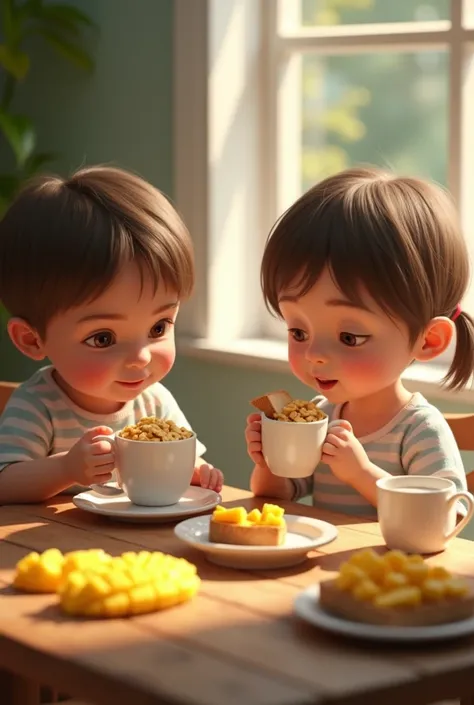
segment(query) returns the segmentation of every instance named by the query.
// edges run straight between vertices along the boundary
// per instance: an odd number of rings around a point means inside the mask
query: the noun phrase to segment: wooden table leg
[[[1,701],[2,705],[40,705],[40,689],[39,685],[29,680],[8,671],[0,669],[0,685]]]

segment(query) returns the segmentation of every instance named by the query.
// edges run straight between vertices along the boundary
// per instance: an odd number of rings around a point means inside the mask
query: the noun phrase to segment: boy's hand
[[[268,468],[265,462],[262,452],[261,429],[261,416],[257,413],[252,413],[247,418],[247,423],[245,431],[245,435],[247,446],[247,450],[248,454],[255,464],[268,470]]]
[[[326,463],[340,480],[349,484],[353,484],[351,479],[358,474],[361,469],[370,465],[370,461],[363,446],[353,433],[351,424],[345,420],[341,420],[334,423],[329,429],[322,451],[322,462]]]
[[[224,479],[223,474],[220,470],[209,464],[205,463],[196,468],[194,472],[191,484],[200,486],[204,488],[212,490],[216,492],[220,492],[222,488]]]
[[[79,484],[85,486],[93,484],[100,484],[111,480],[113,471],[115,467],[115,460],[112,443],[104,440],[93,441],[97,435],[110,435],[114,432],[110,427],[100,426],[88,430],[82,437],[69,451],[64,458],[68,475],[71,479],[71,484]]]

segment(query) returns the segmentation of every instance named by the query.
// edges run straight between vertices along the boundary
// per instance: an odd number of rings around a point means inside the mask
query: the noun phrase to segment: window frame
[[[303,50],[321,53],[383,51],[450,48],[449,170],[448,186],[458,204],[468,240],[471,258],[474,262],[474,219],[473,215],[474,167],[468,165],[468,154],[474,154],[474,136],[467,126],[474,124],[474,28],[462,25],[461,2],[451,0],[451,21],[363,25],[294,29],[296,0],[174,0],[174,136],[174,200],[192,234],[196,252],[197,287],[191,301],[183,305],[178,326],[178,348],[183,353],[214,360],[262,367],[268,370],[289,371],[281,325],[265,309],[260,291],[259,266],[265,238],[281,210],[285,198],[293,199],[288,186],[288,155],[295,146],[291,131],[280,117],[292,89],[291,57]],[[432,392],[446,370],[446,359],[411,369],[405,377],[421,391]],[[474,400],[474,392],[469,389],[457,394],[457,400]],[[474,286],[466,299],[466,307],[474,312]],[[437,397],[452,398],[451,393],[437,389]]]

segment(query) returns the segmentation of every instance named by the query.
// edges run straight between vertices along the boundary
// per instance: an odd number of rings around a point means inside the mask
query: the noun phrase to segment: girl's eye
[[[351,333],[345,332],[340,333],[340,341],[345,345],[351,347],[357,347],[363,345],[367,341],[370,336],[366,335],[356,335]]]
[[[106,331],[101,331],[91,336],[84,341],[85,344],[91,347],[98,348],[105,348],[109,347],[115,343],[115,337],[113,333]]]
[[[168,330],[169,326],[173,325],[173,319],[164,319],[157,322],[150,330],[150,335],[149,333],[150,338],[156,339],[164,336]]]
[[[296,342],[303,342],[307,340],[307,335],[303,330],[296,328],[292,328],[288,331],[291,336]]]

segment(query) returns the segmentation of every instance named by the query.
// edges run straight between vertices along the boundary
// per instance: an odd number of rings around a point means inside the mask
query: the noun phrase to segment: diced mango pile
[[[254,509],[248,513],[244,507],[237,507],[226,509],[220,505],[215,508],[212,516],[213,520],[217,522],[243,526],[285,526],[284,513],[284,509],[276,505],[267,503],[263,505],[262,510]]]
[[[462,579],[453,577],[445,568],[438,566],[429,566],[420,555],[408,555],[400,551],[392,550],[381,556],[371,549],[365,549],[352,555],[350,559],[341,565],[339,574],[336,579],[337,586],[342,590],[348,591],[357,599],[370,602],[379,607],[399,607],[414,606],[424,603],[439,601],[448,598],[452,599],[461,598],[469,592],[468,583]]]
[[[31,553],[18,562],[13,585],[27,592],[58,593],[60,607],[68,614],[95,617],[118,617],[160,610],[191,599],[198,591],[201,582],[195,566],[184,559],[157,552],[128,552],[114,558],[100,549],[77,551],[63,555],[58,549],[50,549],[41,554]]]

